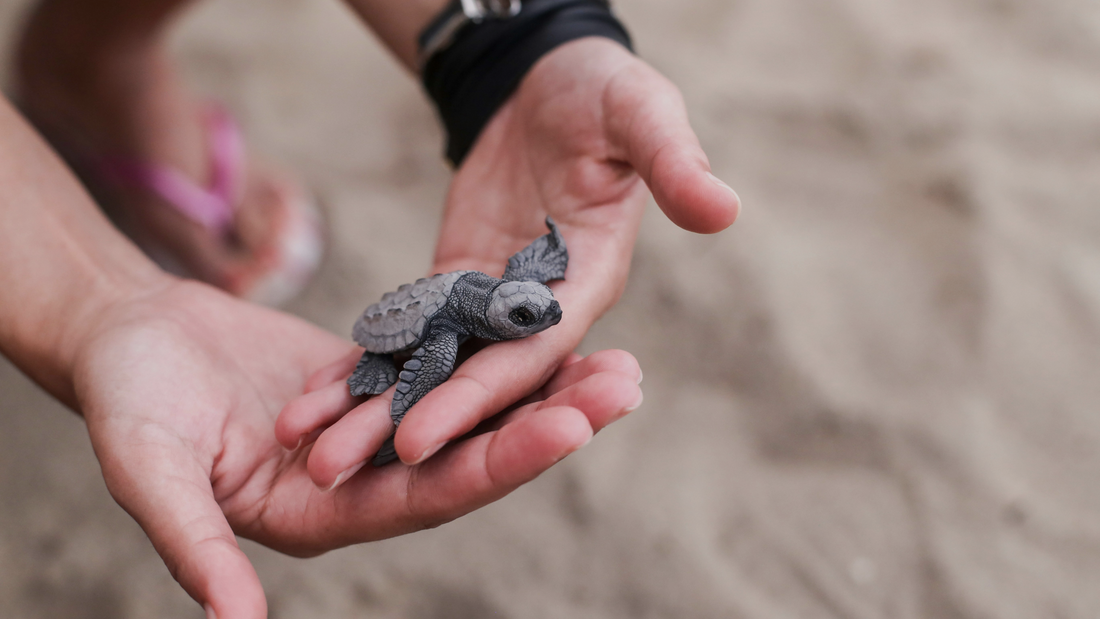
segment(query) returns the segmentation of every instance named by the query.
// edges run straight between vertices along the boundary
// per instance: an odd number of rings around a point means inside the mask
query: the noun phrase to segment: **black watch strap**
[[[460,0],[452,0],[424,29],[418,38],[419,52],[419,64],[421,71],[433,55],[448,48],[453,43],[462,29],[471,24],[478,24],[487,20],[505,20],[518,16],[526,4],[533,5],[544,4],[544,0]],[[609,9],[611,0],[593,0]]]
[[[450,46],[454,41],[459,31],[466,25],[479,23],[487,19],[505,19],[516,16],[522,10],[522,0],[452,0],[425,28],[419,37],[419,60],[421,69],[433,55]]]
[[[462,10],[462,2],[456,0],[423,32],[421,43],[437,41],[431,53],[423,54],[422,81],[427,92],[435,103],[447,132],[446,156],[456,167],[460,165],[484,126],[517,87],[529,69],[544,55],[563,43],[583,37],[598,36],[616,41],[632,50],[629,34],[612,13],[608,0],[524,0],[517,13],[483,14],[477,22],[463,11],[458,18],[455,10]]]

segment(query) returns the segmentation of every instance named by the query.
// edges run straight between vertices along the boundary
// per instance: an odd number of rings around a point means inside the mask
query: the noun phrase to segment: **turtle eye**
[[[521,326],[530,326],[536,322],[537,318],[533,312],[526,307],[522,306],[511,311],[508,318],[514,323]]]

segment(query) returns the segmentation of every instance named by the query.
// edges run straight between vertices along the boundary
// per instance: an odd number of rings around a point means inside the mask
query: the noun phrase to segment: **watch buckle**
[[[498,18],[508,18],[513,17],[519,13],[521,8],[521,0],[461,0],[463,13],[473,22],[479,23],[487,17]]]

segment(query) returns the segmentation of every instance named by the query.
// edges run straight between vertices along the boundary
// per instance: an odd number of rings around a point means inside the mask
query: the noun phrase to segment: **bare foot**
[[[319,254],[318,224],[301,207],[308,201],[285,174],[249,165],[242,181],[229,231],[216,231],[198,223],[146,188],[125,187],[97,177],[95,166],[88,164],[105,158],[123,158],[173,169],[200,186],[209,185],[212,173],[204,106],[191,97],[160,43],[160,24],[177,2],[149,3],[156,8],[128,11],[124,18],[94,1],[44,0],[36,8],[18,45],[16,73],[20,105],[29,118],[73,166],[115,221],[145,250],[182,273],[221,287],[238,296],[264,297],[271,303],[286,299],[273,298],[270,281],[289,267],[291,279],[300,280],[313,271],[319,255],[287,256],[289,244],[301,254]],[[305,282],[277,282],[274,297],[287,297],[289,289]]]

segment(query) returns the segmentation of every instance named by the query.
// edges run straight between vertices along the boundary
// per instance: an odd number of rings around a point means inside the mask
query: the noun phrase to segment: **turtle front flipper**
[[[433,330],[405,364],[399,375],[390,413],[395,426],[400,424],[408,410],[427,393],[447,380],[452,373],[457,356],[460,335],[450,330]],[[374,458],[373,465],[380,466],[397,458],[396,453],[392,448],[392,436]]]
[[[502,278],[507,281],[533,281],[545,284],[550,280],[564,279],[568,261],[568,254],[563,237],[551,217],[546,217],[546,223],[551,232],[534,241],[525,248],[511,257]]]
[[[352,396],[373,395],[381,394],[399,379],[394,365],[392,355],[364,352],[353,373],[347,381]]]

